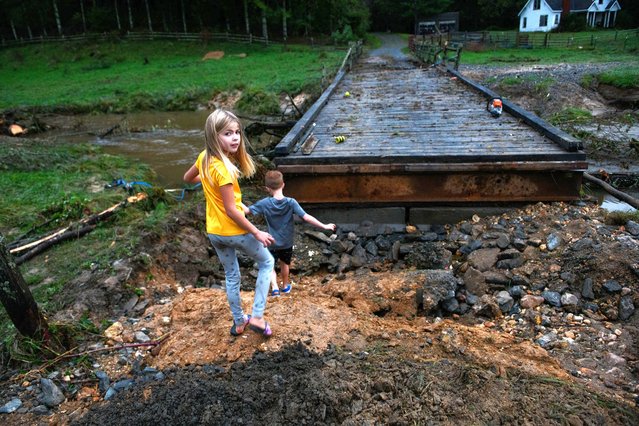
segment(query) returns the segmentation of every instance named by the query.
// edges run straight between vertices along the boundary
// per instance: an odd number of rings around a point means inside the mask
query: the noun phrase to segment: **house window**
[[[599,0],[598,3],[600,5],[604,4],[603,3],[603,0]]]
[[[546,27],[548,22],[548,15],[541,15],[540,18],[539,26],[542,27]]]
[[[527,17],[524,17],[523,19],[522,28],[526,28],[527,26]]]
[[[533,6],[533,10],[539,10],[540,8],[540,4],[541,0],[534,0]]]
[[[554,24],[557,25],[559,24],[559,15],[555,15]]]

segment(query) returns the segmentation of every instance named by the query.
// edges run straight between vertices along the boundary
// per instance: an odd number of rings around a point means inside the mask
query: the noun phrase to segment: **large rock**
[[[463,276],[463,281],[468,291],[478,296],[482,296],[488,292],[488,286],[486,282],[486,279],[482,273],[478,270],[472,267],[469,267]]]
[[[479,249],[474,251],[468,256],[468,260],[470,264],[480,271],[484,272],[488,270],[494,266],[498,259],[497,258],[501,250],[498,248],[487,248],[483,249]]]
[[[454,296],[456,288],[462,284],[460,279],[454,276],[451,271],[443,270],[426,270],[424,283],[421,290],[417,292],[417,302],[418,306],[422,306],[426,312],[431,312],[436,310],[441,302],[451,298],[451,294]]]
[[[406,256],[406,263],[419,269],[445,269],[450,265],[452,258],[452,253],[439,245],[434,243],[425,242],[423,243],[414,245],[414,249]]]

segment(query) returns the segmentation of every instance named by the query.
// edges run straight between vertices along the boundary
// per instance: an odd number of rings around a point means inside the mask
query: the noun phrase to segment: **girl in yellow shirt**
[[[201,182],[206,200],[206,222],[207,234],[225,270],[227,298],[234,321],[230,333],[235,336],[242,334],[246,326],[268,337],[272,334],[270,326],[263,318],[274,260],[266,247],[274,243],[274,239],[269,233],[261,231],[245,218],[238,178],[241,174],[248,177],[255,173],[255,165],[246,148],[246,138],[242,130],[240,121],[233,113],[219,108],[208,116],[205,126],[205,149],[185,174],[184,181],[191,183]],[[252,315],[245,315],[242,308],[240,293],[240,272],[236,252],[239,249],[257,262],[259,270],[257,276]]]

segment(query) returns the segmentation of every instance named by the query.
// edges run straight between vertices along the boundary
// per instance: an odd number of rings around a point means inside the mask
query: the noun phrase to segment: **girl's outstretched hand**
[[[254,235],[254,237],[266,247],[272,245],[275,241],[274,237],[269,234],[269,233],[258,230]]]

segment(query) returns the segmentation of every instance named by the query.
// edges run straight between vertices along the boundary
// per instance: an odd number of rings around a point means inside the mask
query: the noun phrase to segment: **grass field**
[[[336,72],[345,54],[345,50],[331,48],[300,46],[268,46],[243,44],[174,42],[168,41],[132,42],[122,41],[107,43],[53,43],[0,50],[0,78],[3,88],[0,92],[0,110],[35,108],[46,110],[64,109],[72,112],[105,111],[118,112],[149,109],[170,110],[183,110],[193,108],[199,103],[205,102],[219,91],[238,89],[275,94],[319,91],[322,76],[330,77]],[[210,51],[221,51],[225,53],[222,59],[202,60],[203,56]]]
[[[490,64],[497,65],[501,64],[534,63],[546,64],[559,63],[618,62],[626,62],[630,63],[639,61],[639,55],[635,52],[613,52],[603,49],[556,48],[523,49],[521,48],[500,48],[496,49],[489,49],[481,51],[475,51],[463,50],[461,60],[461,64]]]

